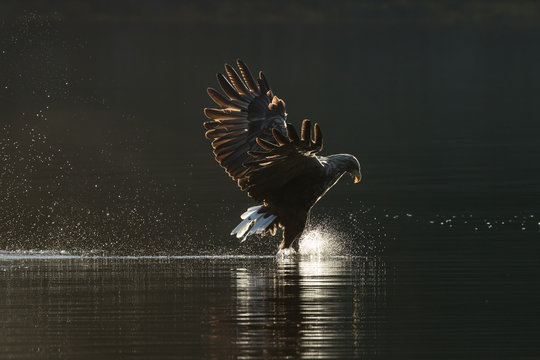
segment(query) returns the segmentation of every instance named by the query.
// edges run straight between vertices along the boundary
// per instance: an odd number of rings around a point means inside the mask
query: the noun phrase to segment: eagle
[[[326,156],[316,155],[323,149],[323,137],[319,124],[314,124],[312,137],[312,126],[310,120],[306,119],[302,121],[300,136],[292,124],[288,123],[285,101],[274,95],[264,74],[260,71],[255,81],[244,61],[238,59],[237,64],[239,74],[231,65],[225,64],[226,76],[217,72],[217,80],[224,94],[212,88],[207,89],[208,96],[221,108],[204,108],[204,114],[210,121],[204,122],[206,138],[212,140],[213,153],[217,162],[222,166],[230,177],[237,182],[238,187],[260,204],[249,208],[241,216],[242,222],[230,233],[243,241],[249,236],[255,234],[268,234],[275,235],[278,229],[284,230],[279,249],[293,248],[298,251],[298,241],[304,230],[313,206],[345,173],[349,173],[357,184],[361,179],[361,169],[358,160],[351,154],[338,154]]]

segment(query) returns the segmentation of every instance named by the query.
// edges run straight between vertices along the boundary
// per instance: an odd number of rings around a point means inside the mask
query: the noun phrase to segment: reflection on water
[[[0,352],[9,359],[31,353],[49,357],[53,354],[68,358],[115,358],[123,353],[142,358],[188,358],[261,357],[344,358],[375,354],[380,347],[377,335],[385,320],[386,294],[386,272],[384,263],[362,258],[308,258],[242,257],[154,258],[62,257],[60,253],[56,258],[30,255],[6,256],[0,258],[0,303],[1,309]]]
[[[278,260],[276,272],[270,276],[264,276],[259,272],[241,268],[236,269],[236,285],[237,293],[236,318],[238,326],[236,343],[242,345],[242,351],[255,354],[263,347],[268,346],[292,356],[299,355],[305,358],[338,358],[348,354],[363,355],[376,352],[378,345],[376,335],[380,320],[384,319],[385,289],[385,271],[384,264],[363,259],[337,258],[318,259],[304,258],[299,262],[289,258]]]

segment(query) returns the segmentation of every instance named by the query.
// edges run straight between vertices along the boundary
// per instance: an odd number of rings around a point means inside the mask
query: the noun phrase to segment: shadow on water
[[[298,259],[270,257],[145,257],[84,257],[59,254],[36,255],[3,253],[0,259],[1,304],[3,309],[0,343],[4,354],[9,358],[30,352],[46,357],[59,353],[68,358],[92,357],[113,358],[127,353],[139,358],[212,358],[249,357],[354,358],[377,353],[381,346],[379,335],[385,322],[386,300],[386,268],[383,262],[363,258],[337,257],[324,258],[302,257]]]

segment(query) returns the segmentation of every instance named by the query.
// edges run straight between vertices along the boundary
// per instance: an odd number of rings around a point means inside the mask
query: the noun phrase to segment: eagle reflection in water
[[[349,173],[357,184],[361,179],[360,164],[354,156],[349,154],[338,154],[327,156],[316,155],[322,150],[323,138],[320,127],[316,123],[313,128],[314,137],[311,136],[312,126],[308,118],[302,121],[300,136],[292,124],[286,122],[287,116],[285,102],[274,95],[265,76],[260,71],[256,82],[243,60],[236,60],[240,75],[231,65],[225,64],[226,77],[218,72],[217,79],[225,96],[212,88],[207,89],[210,98],[222,108],[204,108],[204,114],[211,120],[204,123],[207,138],[212,140],[213,152],[216,160],[247,194],[261,204],[250,208],[241,215],[242,220],[231,234],[245,240],[249,235],[269,233],[275,235],[278,228],[283,228],[283,237],[279,249],[286,249],[292,246],[297,250],[300,237],[304,230],[312,207],[345,173]]]

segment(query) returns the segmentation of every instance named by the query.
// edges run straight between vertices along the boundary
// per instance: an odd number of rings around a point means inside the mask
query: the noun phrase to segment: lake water
[[[2,270],[9,272],[5,288],[2,343],[5,353],[14,358],[32,352],[47,358],[58,355],[67,358],[117,358],[123,355],[144,359],[153,358],[199,358],[292,357],[321,358],[352,357],[378,353],[382,346],[379,333],[386,320],[386,270],[383,263],[356,258],[307,259],[300,261],[268,257],[215,257],[83,258],[58,255],[29,257],[12,254],[13,259],[2,262]],[[21,341],[22,334],[32,342]]]
[[[73,255],[49,252],[5,252],[0,254],[1,316],[1,349],[4,359],[24,358],[93,358],[114,359],[123,357],[147,359],[180,358],[408,358],[412,359],[425,358],[536,358],[538,354],[538,321],[540,292],[535,282],[540,274],[536,253],[518,259],[511,254],[497,258],[462,251],[460,256],[446,254],[390,260],[348,256],[321,257],[313,253],[299,257],[265,256],[104,256],[97,253]],[[485,241],[499,245],[497,238]]]
[[[481,2],[465,7],[448,0],[437,5],[394,3],[320,3],[312,8],[292,1],[261,11],[256,4],[239,8],[210,2],[139,1],[130,6],[92,2],[49,3],[4,1],[0,8],[0,359],[42,358],[91,359],[233,358],[532,359],[540,358],[540,160],[540,46],[540,18],[511,2]],[[306,117],[320,124],[325,137],[323,155],[344,152],[358,156],[365,176],[359,185],[344,177],[315,207],[298,256],[276,256],[278,239],[253,237],[242,243],[229,235],[245,209],[255,204],[231,182],[214,160],[202,126],[203,108],[212,105],[204,90],[216,85],[215,73],[240,56],[254,72],[263,69],[275,93],[287,102],[288,120],[297,125]]]

